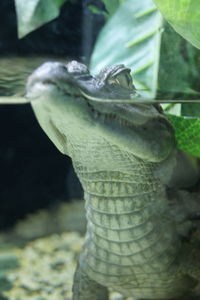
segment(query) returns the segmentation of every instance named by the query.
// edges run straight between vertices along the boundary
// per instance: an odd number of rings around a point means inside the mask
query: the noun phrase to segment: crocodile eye
[[[117,84],[121,87],[128,89],[133,89],[134,87],[132,83],[132,78],[129,72],[125,71],[123,72],[121,72],[116,75],[109,78],[108,81],[109,84]]]

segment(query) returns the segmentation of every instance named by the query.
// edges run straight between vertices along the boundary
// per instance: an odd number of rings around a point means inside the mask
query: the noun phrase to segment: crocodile
[[[46,62],[34,71],[27,80],[27,90],[26,97],[30,100],[37,119],[43,129],[52,141],[61,152],[71,157],[74,168],[84,189],[84,194],[87,222],[87,229],[84,246],[82,250],[74,277],[73,292],[73,300],[109,300],[109,289],[117,291],[126,297],[132,296],[136,299],[178,299],[184,297],[191,299],[200,277],[200,265],[198,257],[199,241],[190,242],[195,232],[194,221],[191,216],[198,208],[198,201],[188,199],[186,194],[177,191],[177,187],[196,180],[198,171],[193,167],[190,175],[189,169],[178,172],[180,156],[186,163],[185,167],[189,168],[189,157],[176,149],[176,143],[174,129],[163,112],[160,104],[128,102],[122,99],[133,99],[136,92],[129,69],[122,64],[104,68],[98,75],[92,76],[86,66],[76,61],[65,62]]]

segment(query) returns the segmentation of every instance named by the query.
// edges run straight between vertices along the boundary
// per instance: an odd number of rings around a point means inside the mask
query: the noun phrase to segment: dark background
[[[17,219],[22,218],[29,213],[33,212],[40,208],[49,207],[55,205],[60,201],[69,201],[73,199],[82,197],[82,191],[80,185],[71,165],[70,159],[60,154],[43,132],[39,126],[29,105],[0,105],[0,229],[4,229],[9,227],[15,223]],[[76,59],[85,63],[88,63],[95,40],[100,29],[104,23],[104,19],[102,15],[93,14],[88,8],[88,4],[96,4],[100,9],[104,9],[103,5],[100,0],[92,1],[69,1],[63,5],[60,16],[56,19],[20,40],[17,37],[17,30],[14,0],[0,0],[0,17],[1,21],[0,40],[0,63],[4,56],[11,55],[20,56],[39,55],[53,55]],[[1,75],[1,64],[0,66],[0,77]]]

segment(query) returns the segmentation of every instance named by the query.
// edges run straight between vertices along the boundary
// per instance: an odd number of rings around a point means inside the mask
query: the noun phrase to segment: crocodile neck
[[[68,144],[68,151],[72,159],[74,167],[84,189],[86,204],[86,214],[88,222],[85,245],[79,261],[81,267],[88,276],[104,286],[114,287],[118,291],[126,296],[133,295],[137,298],[156,299],[175,298],[191,285],[180,272],[178,258],[180,251],[181,242],[177,234],[173,218],[170,213],[165,188],[155,171],[159,167],[160,163],[147,162],[118,146],[113,144],[107,139],[101,139],[91,131],[89,140],[87,131],[84,136],[88,143],[80,143],[79,137],[72,135]]]
[[[138,286],[138,282],[143,279],[158,280],[162,274],[163,277],[173,277],[174,270],[178,265],[175,263],[179,250],[176,234],[174,230],[174,225],[169,215],[166,196],[164,187],[158,178],[154,177],[153,172],[153,165],[135,158],[132,167],[132,171],[122,172],[115,171],[111,172],[101,171],[102,172],[89,171],[79,167],[76,170],[83,186],[85,192],[86,208],[86,213],[88,222],[85,249],[83,252],[81,262],[85,267],[87,273],[100,283],[111,285],[130,280],[134,286]],[[126,294],[126,291],[121,291],[119,286],[118,291]]]

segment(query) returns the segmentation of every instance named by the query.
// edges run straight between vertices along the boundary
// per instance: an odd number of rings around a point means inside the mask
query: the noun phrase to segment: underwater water
[[[72,299],[72,290],[73,278],[78,258],[83,245],[86,222],[83,203],[75,201],[73,204],[60,203],[54,215],[47,210],[43,209],[29,216],[25,219],[19,222],[8,232],[1,232],[0,237],[0,297],[5,300],[14,299],[12,300],[24,299],[45,300],[49,299],[68,300]],[[111,300],[118,300],[122,299],[121,295],[113,292],[110,294]],[[54,224],[51,223],[54,219]]]

